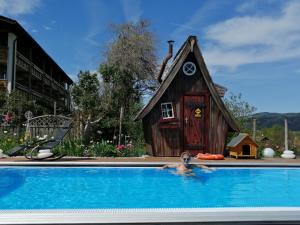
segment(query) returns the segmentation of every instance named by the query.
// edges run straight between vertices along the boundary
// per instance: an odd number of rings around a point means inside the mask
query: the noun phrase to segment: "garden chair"
[[[64,154],[58,152],[54,152],[53,149],[61,144],[61,143],[66,135],[70,130],[71,129],[72,121],[66,121],[59,127],[54,129],[53,136],[47,139],[38,140],[34,142],[31,144],[26,144],[18,146],[12,149],[6,153],[10,156],[14,156],[17,155],[20,151],[24,150],[24,154],[27,159],[36,160],[42,160],[46,159],[51,160],[56,160],[61,158],[65,156]]]

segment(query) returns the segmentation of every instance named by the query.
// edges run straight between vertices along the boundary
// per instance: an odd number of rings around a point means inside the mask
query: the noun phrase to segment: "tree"
[[[34,115],[39,115],[47,113],[49,113],[49,109],[46,108],[39,104],[38,104],[33,100],[28,99],[23,93],[17,90],[13,90],[10,94],[6,91],[1,91],[0,96],[1,96],[0,107],[0,112],[3,113],[11,113],[12,115],[12,124],[16,124],[19,125],[27,119],[24,117],[24,113],[29,110],[33,112]]]
[[[268,128],[264,128],[259,131],[262,137],[266,137],[269,139],[270,139],[269,147],[270,147],[276,150],[282,151],[284,150],[284,146],[285,140],[284,141],[285,133],[285,129],[283,125],[280,125],[276,124],[271,127]],[[295,139],[297,139],[297,132],[289,131],[288,132],[288,145],[289,149],[293,149],[295,148],[297,143],[296,144]]]
[[[124,130],[128,134],[141,136],[140,130],[141,124],[132,120],[142,106],[142,96],[151,92],[156,88],[158,84],[155,78],[157,63],[153,33],[149,30],[149,23],[146,21],[141,21],[135,24],[129,23],[118,25],[113,25],[112,28],[114,39],[108,46],[104,54],[105,62],[101,64],[99,70],[103,78],[103,82],[101,96],[101,111],[106,115],[101,125],[106,128],[108,133],[115,134],[118,126],[120,108],[124,108]]]
[[[247,124],[251,118],[251,117],[256,110],[256,108],[252,106],[247,102],[242,99],[242,94],[240,93],[236,95],[232,93],[231,92],[228,98],[227,96],[224,100],[225,104],[234,117],[236,118],[242,130],[246,130],[247,128]]]
[[[86,118],[94,116],[97,105],[99,101],[99,88],[100,90],[99,81],[96,73],[90,73],[89,71],[85,71],[85,72],[80,71],[78,75],[78,82],[73,85],[71,92],[72,97],[76,107],[84,116]]]
[[[133,89],[137,98],[146,92],[156,89],[157,83],[155,77],[157,66],[157,59],[154,39],[154,34],[149,29],[149,22],[142,20],[136,24],[129,23],[118,25],[112,25],[113,35],[115,38],[108,46],[104,54],[106,61],[100,65],[100,71],[105,82],[110,82],[115,84],[126,90]]]
[[[83,137],[83,141],[85,145],[88,145],[92,134],[91,130],[92,130],[91,124],[94,119],[99,117],[98,112],[98,105],[100,101],[99,91],[100,87],[99,81],[96,73],[91,73],[88,71],[80,71],[78,75],[78,81],[73,86],[71,90],[71,95],[76,108],[80,123],[80,136]]]

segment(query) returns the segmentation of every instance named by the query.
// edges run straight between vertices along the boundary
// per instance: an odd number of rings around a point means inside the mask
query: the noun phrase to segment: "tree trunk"
[[[119,132],[118,145],[121,145],[122,129],[122,121],[124,112],[124,108],[123,105],[120,109],[120,113],[119,126]]]

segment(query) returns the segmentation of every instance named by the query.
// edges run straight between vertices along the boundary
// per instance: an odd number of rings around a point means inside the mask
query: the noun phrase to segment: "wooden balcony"
[[[50,85],[51,80],[54,85],[53,85],[56,90],[63,89],[64,89],[63,85],[62,85],[47,74],[40,68],[29,60],[29,59],[24,56],[19,52],[17,52],[17,66],[18,66],[24,70],[30,72],[36,78],[40,80],[42,80],[43,77],[46,77],[46,79],[44,79],[48,86],[49,85]],[[30,69],[31,66],[31,71]]]
[[[44,75],[44,79],[43,80],[46,85],[50,86],[51,84],[51,77],[49,75],[45,74]]]
[[[16,65],[23,69],[23,70],[28,71],[30,70],[30,60],[28,60],[25,56],[24,57],[21,53],[17,52],[17,56]]]
[[[40,68],[33,64],[33,65],[32,69],[31,74],[38,79],[41,80],[43,76],[43,70],[40,69]]]
[[[2,46],[0,48],[0,63],[5,63],[6,65],[7,61],[7,56],[8,52],[7,54],[8,50],[7,49],[9,48]]]
[[[40,93],[36,91],[32,90],[31,89],[31,93],[35,96],[39,98],[43,98],[43,95]]]
[[[16,85],[15,83],[17,89],[21,90],[27,93],[31,92],[30,91],[28,88],[28,87],[25,86],[17,82],[16,81]]]
[[[42,101],[47,102],[48,105],[53,105],[55,100],[57,103],[57,105],[64,106],[64,103],[59,100],[51,98],[47,94],[43,95],[43,94],[34,90],[29,90],[29,88],[19,83],[16,83],[16,87],[17,89],[22,91],[32,96],[33,99],[38,99]]]
[[[58,90],[64,90],[63,84],[62,86],[59,82],[58,82],[54,80],[53,79],[53,84],[57,87],[54,87]]]
[[[17,62],[16,60],[17,65],[21,70],[26,71],[31,74],[34,78],[39,80],[42,86],[42,82],[43,83],[48,86],[61,97],[67,97],[68,92],[62,84],[55,80],[44,71],[23,55],[21,53],[17,52]],[[61,106],[65,106],[64,102],[57,100],[55,96],[49,97],[45,95],[50,94],[48,93],[43,93],[32,89],[30,90],[27,86],[17,82],[16,84],[16,88],[27,93],[28,94],[34,99],[38,99],[45,102],[49,105],[53,104],[54,101],[57,101]]]
[[[17,66],[23,70],[31,73],[36,79],[40,80],[44,79],[45,84],[50,86],[52,82],[52,87],[53,89],[62,93],[66,94],[67,92],[62,84],[61,84],[55,80],[50,76],[44,72],[44,71],[34,64],[27,58],[19,52],[17,52],[16,63]],[[2,62],[6,63],[7,59],[7,48],[5,47],[0,47],[0,62]],[[22,84],[18,84],[21,90],[26,89],[28,89],[26,87],[22,85],[22,88],[20,85]]]

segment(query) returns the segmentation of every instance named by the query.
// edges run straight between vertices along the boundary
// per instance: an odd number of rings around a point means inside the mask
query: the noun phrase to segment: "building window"
[[[183,71],[185,75],[190,76],[194,75],[196,72],[196,65],[192,62],[188,62],[184,63],[183,67]]]
[[[174,115],[173,104],[170,102],[166,103],[163,103],[161,104],[162,116],[163,119],[174,118]]]

